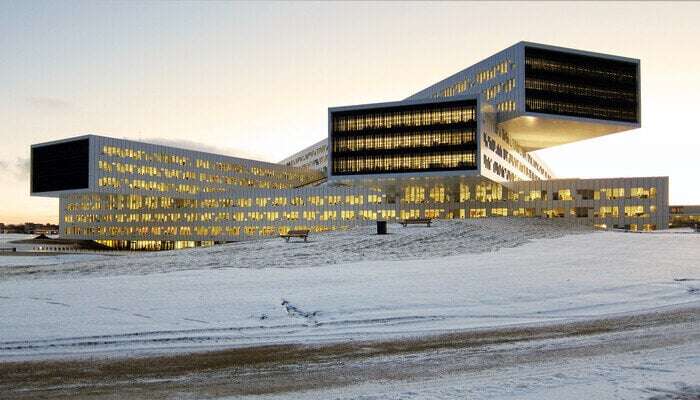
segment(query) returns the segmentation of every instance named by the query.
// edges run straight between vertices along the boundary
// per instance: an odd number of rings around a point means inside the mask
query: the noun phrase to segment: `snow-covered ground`
[[[364,226],[348,231],[339,231],[311,235],[308,243],[295,239],[288,243],[278,238],[248,241],[213,247],[154,253],[123,253],[120,259],[109,258],[110,252],[82,259],[64,255],[48,257],[41,261],[42,268],[35,268],[40,263],[30,260],[9,260],[0,258],[0,265],[13,266],[12,270],[0,270],[0,279],[29,274],[35,277],[50,274],[86,275],[145,274],[186,270],[233,268],[289,268],[323,266],[365,261],[406,260],[427,259],[471,253],[491,252],[506,247],[516,247],[534,239],[555,238],[574,233],[590,232],[590,228],[580,227],[575,228],[550,220],[496,219],[439,221],[430,228],[411,226],[404,228],[397,224],[390,224],[388,235],[377,235],[375,226]]]
[[[700,234],[665,235],[578,231],[541,221],[488,219],[479,221],[443,221],[430,228],[392,226],[393,235],[373,236],[370,228],[317,235],[309,244],[269,240],[169,253],[146,253],[79,261],[79,256],[55,256],[51,265],[0,268],[0,360],[101,352],[170,351],[277,343],[309,343],[356,339],[370,339],[443,332],[461,329],[594,318],[601,315],[624,313],[698,301],[700,290]],[[283,299],[311,317],[286,312]]]
[[[36,236],[32,235],[22,234],[4,234],[0,233],[0,245],[3,245],[12,241],[18,240],[29,239],[30,239]]]
[[[697,381],[700,374],[700,356],[696,344],[667,347],[605,356],[566,358],[539,363],[525,363],[512,366],[468,373],[444,374],[437,378],[359,383],[349,388],[347,386],[273,395],[246,396],[251,400],[298,400],[327,398],[338,400],[379,400],[400,399],[409,400],[448,399],[463,399],[578,400],[603,399],[696,400],[700,398],[700,386]],[[512,349],[513,353],[518,353],[518,349]]]
[[[373,227],[313,235],[309,243],[270,239],[174,252],[40,256],[36,257],[0,257],[0,362],[94,357],[143,356],[272,344],[314,344],[367,340],[385,340],[508,326],[535,326],[657,311],[661,313],[700,305],[700,235],[682,231],[655,233],[594,232],[585,228],[571,228],[548,221],[513,219],[489,219],[460,221],[438,221],[432,228],[390,226],[390,236],[373,235]],[[472,353],[443,351],[367,359],[356,365],[361,369],[383,363],[405,365],[407,359],[424,367],[454,365],[457,372],[396,381],[368,380],[350,386],[319,388],[312,391],[261,396],[267,398],[409,399],[506,398],[547,399],[574,398],[610,398],[699,399],[700,352],[697,327],[678,325],[669,328],[639,329],[641,337],[629,332],[490,346]],[[460,373],[465,364],[495,357],[501,361],[512,357],[514,364]],[[618,350],[593,354],[591,349],[604,344]],[[561,355],[537,361],[536,356],[556,349]],[[639,343],[638,349],[619,350],[617,344]],[[683,338],[662,345],[660,339]],[[20,387],[14,394],[31,393]]]

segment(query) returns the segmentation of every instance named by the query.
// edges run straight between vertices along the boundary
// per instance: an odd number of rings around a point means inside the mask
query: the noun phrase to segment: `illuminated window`
[[[636,206],[625,206],[624,208],[624,212],[626,217],[647,217],[648,215],[644,213],[644,207],[640,205]]]
[[[470,199],[470,192],[469,185],[462,183],[460,183],[460,190],[459,201],[462,202],[469,201]]]
[[[564,208],[549,208],[547,209],[542,209],[542,216],[546,217],[547,218],[562,218],[566,216],[566,209]]]
[[[486,210],[485,208],[482,208],[478,209],[470,209],[469,212],[469,218],[481,218],[486,217]]]
[[[556,192],[553,193],[553,200],[564,200],[568,201],[573,200],[570,189],[561,189]]]
[[[497,217],[504,217],[508,216],[508,209],[506,208],[495,208],[491,209],[491,215]]]
[[[598,215],[597,216],[601,218],[612,217],[618,217],[619,215],[619,210],[617,206],[601,206],[599,209]]]

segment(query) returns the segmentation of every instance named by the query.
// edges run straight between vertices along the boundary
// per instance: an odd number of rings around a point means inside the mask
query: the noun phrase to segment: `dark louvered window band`
[[[31,153],[31,191],[36,193],[89,188],[89,138],[79,140],[32,148]]]
[[[331,142],[332,162],[331,171],[336,175],[373,174],[429,171],[476,170],[476,100],[466,100],[397,106],[369,108],[346,111],[333,112],[331,116],[332,121]]]
[[[639,122],[638,109],[638,64],[630,62],[542,49],[525,47],[525,80],[526,111],[617,121],[632,122]]]

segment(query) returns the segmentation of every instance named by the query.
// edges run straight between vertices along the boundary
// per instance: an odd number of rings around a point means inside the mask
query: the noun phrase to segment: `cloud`
[[[74,107],[73,103],[62,99],[49,97],[28,97],[26,99],[29,105],[41,111],[63,111],[73,109]]]
[[[15,163],[14,168],[14,174],[17,179],[21,181],[25,181],[29,179],[31,169],[30,160],[28,157],[18,157]]]
[[[23,182],[28,182],[30,174],[30,159],[23,157],[18,157],[14,163],[5,161],[0,161],[0,176],[4,176],[9,178],[13,178],[18,181]]]
[[[262,161],[267,159],[265,156],[244,150],[201,143],[189,140],[183,139],[151,138],[145,138],[143,142],[198,151],[216,154]]]

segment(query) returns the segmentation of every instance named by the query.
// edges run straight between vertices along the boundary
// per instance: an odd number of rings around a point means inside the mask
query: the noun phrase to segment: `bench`
[[[405,227],[410,224],[426,224],[427,228],[428,226],[429,228],[432,221],[430,218],[418,218],[414,219],[406,219],[400,222],[404,227]]]
[[[286,238],[285,239],[288,243],[290,239],[295,237],[298,238],[303,238],[305,243],[307,241],[310,230],[290,230],[285,234],[280,234],[281,239],[282,238]]]

